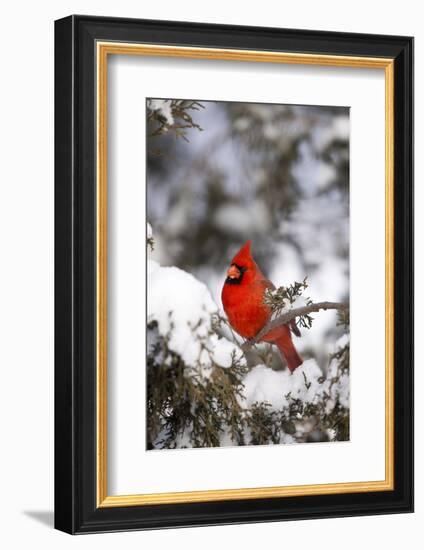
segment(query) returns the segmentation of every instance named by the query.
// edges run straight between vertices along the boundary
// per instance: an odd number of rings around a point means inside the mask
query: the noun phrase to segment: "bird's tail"
[[[289,370],[292,372],[304,362],[302,358],[297,351],[292,341],[290,336],[284,335],[283,336],[275,340],[275,344],[276,344],[280,352],[286,360],[288,365]]]

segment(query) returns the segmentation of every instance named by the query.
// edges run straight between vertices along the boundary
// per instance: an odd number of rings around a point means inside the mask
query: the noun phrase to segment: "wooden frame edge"
[[[97,196],[97,256],[96,260],[97,282],[97,306],[96,310],[97,326],[96,355],[97,361],[96,374],[97,378],[96,395],[97,401],[96,444],[96,503],[98,508],[220,501],[233,500],[353,493],[394,490],[394,288],[394,59],[366,57],[276,52],[179,46],[170,46],[135,43],[96,41],[97,76],[96,106],[97,118],[97,174],[96,178]],[[385,69],[385,183],[386,187],[385,200],[386,231],[385,236],[386,294],[386,366],[385,389],[386,400],[385,457],[385,480],[377,481],[234,489],[108,496],[107,491],[107,267],[107,60],[109,54],[122,55],[141,55],[223,60],[265,62],[323,66]]]

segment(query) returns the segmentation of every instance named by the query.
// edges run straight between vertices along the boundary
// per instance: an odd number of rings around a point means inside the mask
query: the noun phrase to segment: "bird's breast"
[[[225,312],[232,327],[238,334],[245,338],[252,338],[260,331],[270,318],[271,314],[270,309],[264,304],[263,299],[265,289],[263,285],[254,284],[250,285],[234,285],[224,284],[222,295],[222,301]]]

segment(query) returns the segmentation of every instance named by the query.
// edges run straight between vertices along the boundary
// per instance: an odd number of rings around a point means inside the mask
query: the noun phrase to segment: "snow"
[[[221,338],[213,331],[212,322],[212,315],[217,313],[218,309],[206,285],[199,281],[192,275],[176,267],[161,267],[155,260],[148,259],[148,322],[155,320],[158,325],[159,334],[168,340],[168,345],[170,349],[181,356],[186,365],[203,369],[201,373],[207,376],[211,373],[207,370],[214,364],[226,368],[231,367],[234,358],[243,361],[244,357],[239,347],[225,338]]]
[[[147,101],[147,105],[150,110],[159,112],[166,120],[167,124],[171,127],[174,123],[174,119],[172,114],[171,101],[172,100],[150,99]]]
[[[306,361],[291,374],[287,369],[283,371],[275,371],[264,365],[259,365],[253,368],[247,375],[243,381],[244,385],[244,399],[240,400],[240,404],[248,409],[256,402],[267,402],[271,405],[273,409],[278,410],[289,406],[291,400],[298,399],[305,403],[313,403],[318,401],[322,397],[323,393],[327,388],[327,385],[318,381],[323,375],[322,371],[314,360],[312,359]]]
[[[147,222],[147,237],[148,239],[153,237],[153,231],[150,223]]]
[[[211,339],[214,345],[212,354],[212,358],[215,363],[220,366],[224,368],[229,368],[232,364],[234,358],[240,361],[243,360],[243,354],[239,347],[225,338],[217,339]]]
[[[326,405],[326,413],[330,414],[338,401],[344,407],[349,408],[350,383],[348,374],[342,374],[338,379],[334,378],[336,374],[336,365],[334,361],[326,379],[315,360],[311,359],[306,361],[291,374],[288,370],[280,371],[275,371],[264,365],[258,365],[251,370],[243,380],[244,387],[243,398],[239,398],[240,405],[249,409],[253,404],[266,402],[270,404],[272,409],[278,411],[288,407],[293,400],[299,400],[304,404],[318,404],[325,396],[329,396]]]
[[[188,273],[176,267],[165,267],[156,266],[149,277],[147,299],[148,321],[157,320],[159,333],[163,336],[169,338],[168,344],[171,350],[179,354],[187,364],[194,365],[199,360],[201,349],[201,342],[207,340],[211,327],[211,315],[217,312],[217,307],[213,300],[207,287]]]
[[[206,285],[187,272],[176,267],[163,267],[156,261],[150,258],[147,261],[148,285],[147,302],[148,322],[157,321],[159,334],[168,340],[168,347],[180,356],[188,366],[200,367],[200,372],[205,376],[210,376],[210,369],[214,364],[223,368],[228,368],[232,365],[234,360],[241,362],[245,361],[244,355],[239,346],[224,337],[220,337],[215,333],[212,325],[213,315],[218,314],[218,308],[211,295]],[[152,228],[148,223],[148,236],[152,235]]]

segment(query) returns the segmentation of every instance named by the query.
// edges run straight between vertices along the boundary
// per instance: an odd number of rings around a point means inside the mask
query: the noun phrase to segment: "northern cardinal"
[[[255,337],[262,328],[270,321],[272,313],[271,308],[264,303],[264,293],[267,288],[274,289],[274,284],[265,277],[251,255],[251,242],[249,239],[232,259],[222,291],[222,302],[231,327],[241,336],[248,339]],[[275,344],[285,359],[291,372],[301,365],[303,361],[292,342],[291,330],[299,337],[300,333],[294,320],[288,325],[281,325],[267,333],[261,340]]]

